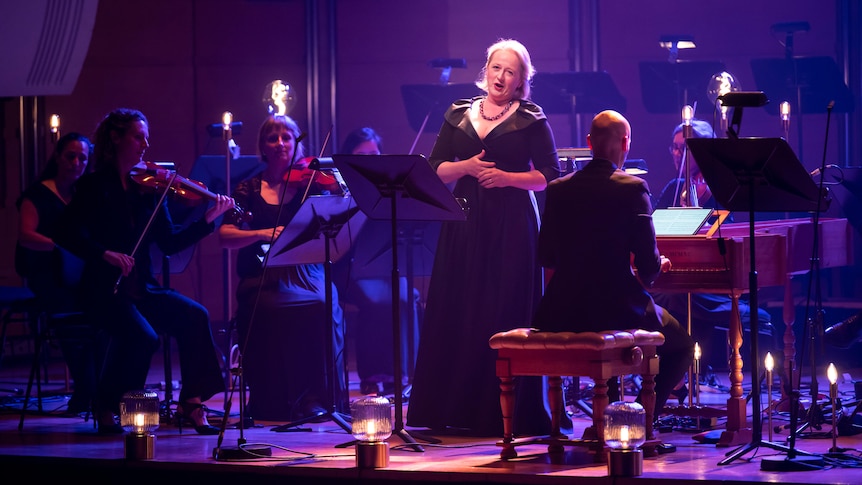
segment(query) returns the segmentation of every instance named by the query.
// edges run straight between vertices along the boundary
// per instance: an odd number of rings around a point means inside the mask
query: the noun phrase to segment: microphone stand
[[[819,430],[821,425],[824,421],[822,410],[818,401],[819,390],[816,360],[817,356],[822,355],[823,333],[823,321],[824,311],[822,305],[822,292],[820,282],[820,237],[819,222],[822,209],[821,205],[822,197],[818,197],[818,206],[812,217],[812,222],[814,229],[809,273],[808,294],[809,303],[812,297],[812,287],[814,292],[814,311],[813,316],[807,316],[806,328],[811,374],[811,380],[810,393],[812,401],[807,414],[805,423],[800,427],[796,429],[796,423],[791,423],[791,451],[796,437],[809,427],[813,427]],[[826,152],[831,115],[834,105],[834,101],[827,106],[826,134],[824,142],[824,150],[819,174],[820,178],[818,186],[819,194],[823,194],[824,184],[824,174],[826,166]],[[795,395],[798,399],[801,384],[801,374],[796,387]],[[790,403],[798,407],[798,401]]]

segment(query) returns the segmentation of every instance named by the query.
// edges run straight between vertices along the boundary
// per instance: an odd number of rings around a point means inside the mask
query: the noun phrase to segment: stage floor
[[[415,440],[416,446],[395,435],[390,439],[391,457],[387,469],[357,469],[353,446],[339,447],[353,439],[336,421],[305,424],[286,432],[274,432],[273,428],[284,423],[260,422],[241,432],[238,428],[238,396],[232,396],[232,409],[222,446],[235,449],[245,440],[245,446],[269,450],[269,457],[222,461],[212,458],[219,437],[197,435],[194,430],[163,423],[156,432],[155,459],[146,462],[124,459],[124,437],[96,435],[92,421],[54,414],[28,414],[21,432],[18,428],[21,400],[15,389],[26,388],[26,363],[4,358],[0,371],[0,464],[5,472],[15,471],[27,479],[80,477],[93,483],[165,483],[230,483],[252,479],[257,483],[329,483],[333,481],[400,483],[571,483],[577,476],[577,483],[628,483],[627,479],[608,476],[607,467],[582,448],[567,448],[563,455],[551,456],[543,444],[518,446],[518,459],[501,461],[497,437],[477,438],[437,436],[442,442],[434,445],[423,440],[428,430],[406,429],[407,437]],[[825,457],[825,468],[809,471],[762,471],[763,460],[787,461],[788,455],[764,442],[727,464],[719,465],[735,447],[721,447],[696,441],[697,430],[690,429],[686,420],[664,419],[677,428],[657,433],[663,443],[675,445],[676,451],[645,459],[641,478],[679,483],[711,483],[862,484],[861,435],[837,436],[837,446],[845,451]],[[818,418],[796,441],[795,450],[824,457],[833,446],[830,423]],[[728,394],[718,387],[702,386],[701,403],[721,409]],[[856,405],[852,378],[839,384],[839,394],[848,409],[847,417]],[[206,403],[211,410],[210,421],[218,425],[226,397],[220,394]],[[575,439],[591,423],[583,412],[572,407]],[[51,364],[52,376],[45,390],[62,391],[63,382],[60,364]],[[61,395],[44,400],[45,411],[63,411],[68,396]],[[160,354],[155,357],[150,382],[159,383],[164,377]],[[772,420],[773,427],[789,423],[788,413],[774,413]],[[788,431],[773,434],[772,443],[787,446]],[[351,373],[351,397],[358,397],[358,379]],[[803,377],[803,406],[810,408],[810,401]],[[768,440],[768,419],[763,418],[763,439]],[[724,419],[718,418],[715,429],[724,430]],[[727,376],[717,375],[718,384],[727,383]],[[820,382],[821,392],[829,385],[825,378]],[[773,399],[780,397],[774,388]]]

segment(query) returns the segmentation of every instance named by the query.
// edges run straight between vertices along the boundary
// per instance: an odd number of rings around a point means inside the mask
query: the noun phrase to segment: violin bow
[[[174,181],[178,175],[176,171],[172,171],[171,179],[169,179],[165,189],[160,196],[158,201],[150,215],[146,225],[145,226],[130,255],[134,258],[153,221],[158,211],[165,199]],[[116,295],[118,291],[120,283],[123,277],[122,272],[118,277],[115,283],[113,293]]]
[[[303,204],[307,199],[310,189],[315,177],[319,171],[318,170],[314,170],[308,184],[305,189],[302,199],[301,199]],[[323,144],[319,153],[318,158],[321,158],[330,139],[333,129],[333,125],[331,125],[329,130],[324,140]]]

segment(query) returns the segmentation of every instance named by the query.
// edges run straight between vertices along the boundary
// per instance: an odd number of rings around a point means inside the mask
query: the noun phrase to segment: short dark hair
[[[358,146],[364,142],[370,141],[375,143],[380,151],[383,152],[381,138],[371,127],[363,127],[354,130],[347,135],[341,147],[340,153],[345,154],[351,154]]]

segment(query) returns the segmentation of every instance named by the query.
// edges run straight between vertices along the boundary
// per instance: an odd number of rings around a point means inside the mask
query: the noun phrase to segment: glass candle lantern
[[[125,394],[120,403],[120,424],[128,433],[125,440],[125,454],[127,459],[140,460],[152,459],[154,455],[155,436],[153,432],[159,427],[159,401],[157,393],[150,391],[132,391]]]
[[[638,476],[642,474],[643,464],[643,452],[638,448],[646,442],[646,416],[644,408],[639,404],[635,402],[618,401],[612,403],[605,409],[604,420],[604,440],[609,449],[608,472],[610,476]]]
[[[389,445],[386,440],[392,435],[391,403],[383,396],[366,396],[356,400],[351,404],[352,434],[357,441],[356,446],[356,466],[362,468],[382,468],[389,466]]]

